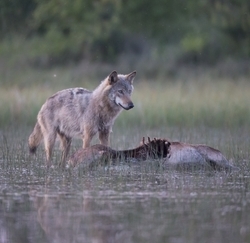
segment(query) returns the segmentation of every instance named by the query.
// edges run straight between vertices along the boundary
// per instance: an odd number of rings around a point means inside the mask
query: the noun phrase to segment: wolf
[[[136,75],[136,70],[126,75],[119,74],[115,71],[113,71],[101,82],[97,88],[92,91],[82,88],[72,88],[63,90],[56,93],[46,100],[46,101],[42,106],[37,116],[37,121],[28,141],[30,153],[34,154],[41,141],[44,140],[44,144],[46,155],[46,162],[47,166],[51,165],[52,152],[57,135],[58,135],[61,141],[61,145],[62,155],[60,164],[64,166],[70,149],[72,138],[79,137],[83,139],[83,148],[86,148],[90,146],[92,138],[98,133],[100,142],[103,145],[108,146],[110,133],[115,120],[122,110],[129,110],[134,107],[131,97],[133,90],[133,82]]]

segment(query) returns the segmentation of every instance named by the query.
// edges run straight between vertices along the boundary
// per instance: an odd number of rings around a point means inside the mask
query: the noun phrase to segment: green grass
[[[135,106],[132,110],[123,112],[118,118],[116,122],[118,126],[141,126],[151,128],[162,126],[201,126],[222,127],[243,126],[250,123],[250,113],[249,109],[250,105],[250,83],[245,79],[235,81],[227,79],[215,79],[201,76],[195,79],[177,80],[148,80],[137,78],[134,84],[135,88],[132,98]],[[78,86],[82,86],[91,90],[95,88],[99,83],[99,79],[89,77],[85,78],[69,69],[57,69],[44,71],[32,69],[24,71],[23,76],[19,75],[20,78],[14,74],[10,76],[15,80],[19,80],[16,85],[3,85],[0,91],[0,111],[1,113],[0,122],[1,127],[10,123],[23,124],[33,124],[36,118],[37,113],[46,99],[58,90],[70,87]],[[5,83],[1,79],[0,83]]]
[[[159,82],[157,85],[151,82],[143,83],[141,82],[135,90],[134,100],[136,106],[127,119],[133,118],[142,124],[153,127],[165,124],[168,125],[178,125],[195,126],[199,125],[214,126],[239,126],[249,124],[250,118],[249,108],[250,102],[249,94],[250,88],[250,84],[246,82],[231,82],[227,80],[219,80],[215,81],[209,80],[205,82],[197,80],[185,82],[180,81],[172,82]]]

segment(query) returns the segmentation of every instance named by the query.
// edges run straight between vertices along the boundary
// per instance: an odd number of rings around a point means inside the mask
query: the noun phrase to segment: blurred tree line
[[[162,48],[168,45],[175,45],[180,51],[179,60],[197,62],[212,62],[230,56],[241,58],[250,57],[250,0],[161,0],[155,1],[147,0],[30,0],[0,0],[0,35],[1,41],[19,36],[25,37],[27,41],[31,40],[36,44],[36,56],[43,55],[51,56],[58,61],[67,59],[76,60],[86,58],[91,60],[108,61],[114,61],[119,54],[128,53],[140,54],[145,49],[145,43],[152,41]]]

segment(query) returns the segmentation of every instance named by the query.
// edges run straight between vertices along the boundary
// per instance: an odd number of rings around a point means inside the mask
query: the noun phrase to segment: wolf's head
[[[111,86],[110,90],[109,91],[109,96],[110,100],[114,101],[114,103],[118,106],[122,107],[123,109],[128,110],[134,107],[134,105],[131,99],[131,95],[133,91],[133,82],[136,75],[136,71],[126,75],[119,74],[118,75],[116,71],[113,71],[108,77],[108,81]]]

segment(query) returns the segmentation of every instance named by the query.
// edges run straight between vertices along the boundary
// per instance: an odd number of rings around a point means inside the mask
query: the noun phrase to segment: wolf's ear
[[[109,84],[111,85],[117,82],[118,80],[118,75],[116,71],[114,71],[110,73],[108,77]]]
[[[131,83],[129,84],[133,84],[134,79],[136,75],[136,71],[135,71],[131,72],[131,73],[126,75],[126,79]]]

